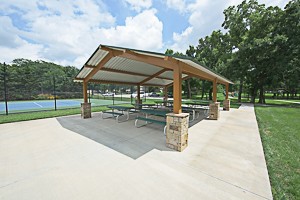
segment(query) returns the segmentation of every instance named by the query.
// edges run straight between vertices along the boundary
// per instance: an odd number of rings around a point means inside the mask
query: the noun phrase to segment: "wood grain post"
[[[173,113],[178,114],[180,114],[182,111],[181,105],[182,97],[182,70],[181,66],[178,65],[174,68],[173,73],[173,99],[174,97],[173,104]]]

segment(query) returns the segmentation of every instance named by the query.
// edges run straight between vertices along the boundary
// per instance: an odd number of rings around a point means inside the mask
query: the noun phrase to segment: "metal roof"
[[[134,85],[139,85],[166,86],[172,84],[173,80],[173,66],[181,66],[182,72],[182,78],[197,77],[206,80],[212,81],[216,79],[218,83],[225,84],[234,84],[231,81],[194,61],[188,57],[180,57],[159,53],[126,48],[104,45],[100,45],[84,65],[75,78],[75,81],[83,81],[105,83],[125,84]]]

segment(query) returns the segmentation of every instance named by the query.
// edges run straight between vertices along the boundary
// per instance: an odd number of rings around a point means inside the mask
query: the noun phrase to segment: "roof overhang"
[[[227,84],[234,84],[231,81],[203,66],[188,57],[179,57],[158,53],[132,49],[104,45],[100,45],[81,69],[74,81],[87,82],[106,83],[110,84],[131,85],[159,86],[162,87],[172,85],[173,81],[173,69],[176,67],[180,67],[182,71],[182,78],[186,79],[190,77],[196,77],[204,80],[213,81],[226,85]]]

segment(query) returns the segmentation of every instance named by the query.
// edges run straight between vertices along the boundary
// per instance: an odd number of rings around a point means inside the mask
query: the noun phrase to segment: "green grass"
[[[26,121],[30,120],[47,118],[63,116],[78,114],[82,113],[80,108],[76,108],[74,109],[69,109],[53,111],[42,111],[32,112],[20,113],[5,115],[0,115],[0,124],[5,123],[15,122],[22,121]],[[98,112],[108,109],[104,106],[100,107],[92,107],[92,112]]]
[[[299,121],[300,117],[300,109],[297,107],[287,107],[282,105],[276,106],[256,106],[255,109],[256,114],[263,145],[272,189],[274,199],[300,199],[300,125]]]

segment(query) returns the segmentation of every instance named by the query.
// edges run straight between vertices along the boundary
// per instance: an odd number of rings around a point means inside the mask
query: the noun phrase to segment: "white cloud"
[[[0,51],[1,53],[0,58],[1,62],[11,63],[14,59],[20,58],[24,58],[33,60],[44,59],[42,60],[47,60],[47,59],[41,56],[40,53],[42,50],[42,45],[35,44],[31,44],[27,42],[23,41],[23,44],[13,48],[11,47],[0,46]]]
[[[125,21],[125,26],[118,26],[108,29],[101,29],[95,34],[99,34],[100,38],[104,38],[103,42],[108,44],[117,45],[134,48],[153,50],[157,50],[161,49],[163,44],[162,37],[163,23],[155,16],[156,10],[152,9],[150,10],[146,10],[139,14],[134,17],[127,17]]]
[[[124,26],[115,26],[115,18],[101,7],[101,3],[96,4],[93,0],[63,1],[46,1],[38,0],[34,4],[32,0],[29,7],[21,3],[13,7],[7,3],[0,5],[0,12],[13,13],[21,15],[20,19],[24,22],[23,27],[19,28],[13,25],[12,20],[8,17],[0,17],[0,37],[7,40],[0,40],[1,48],[0,60],[4,60],[8,62],[16,58],[22,57],[32,59],[41,59],[50,61],[65,65],[73,65],[81,67],[100,43],[105,44],[151,50],[157,50],[161,49],[163,45],[162,36],[163,24],[156,16],[156,9],[145,10],[132,17],[127,17]]]
[[[183,13],[187,11],[186,7],[186,3],[185,0],[167,0],[166,3],[167,7],[171,8],[175,10],[177,10],[181,13]]]
[[[132,7],[130,8],[136,11],[139,12],[143,9],[149,9],[152,5],[152,0],[126,0],[124,1]]]

